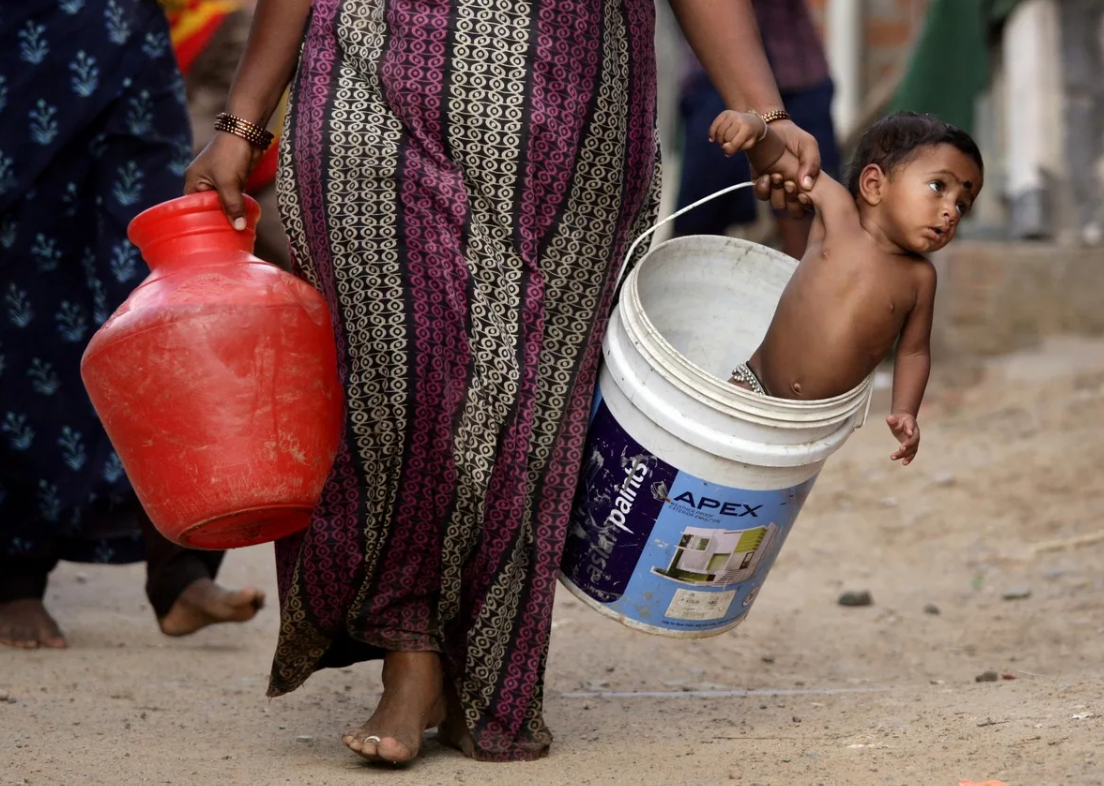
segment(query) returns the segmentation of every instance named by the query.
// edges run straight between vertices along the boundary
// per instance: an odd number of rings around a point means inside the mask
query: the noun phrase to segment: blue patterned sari
[[[192,151],[183,85],[173,54],[163,11],[153,0],[24,0],[5,4],[0,14],[0,269],[0,572],[5,561],[52,563],[58,559],[104,562],[135,561],[144,556],[136,521],[139,509],[120,463],[89,404],[79,374],[79,361],[88,339],[147,273],[137,249],[126,238],[127,223],[140,211],[182,193],[183,175]]]

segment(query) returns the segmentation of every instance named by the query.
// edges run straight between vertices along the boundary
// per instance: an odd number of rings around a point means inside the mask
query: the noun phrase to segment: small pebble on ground
[[[1017,600],[1029,598],[1032,593],[1031,589],[1026,587],[1015,587],[1004,592],[1002,596],[1004,600]]]
[[[974,677],[976,682],[996,682],[1001,678],[997,671],[988,670]]]
[[[841,594],[838,600],[839,605],[850,607],[858,607],[869,606],[873,604],[872,595],[868,590],[861,590],[859,591],[847,591]]]
[[[925,605],[924,610],[925,613],[931,615],[938,615],[941,613],[939,607],[934,604],[930,604]]]

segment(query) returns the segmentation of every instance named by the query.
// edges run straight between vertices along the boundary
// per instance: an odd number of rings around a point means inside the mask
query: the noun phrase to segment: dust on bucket
[[[587,605],[638,630],[674,637],[713,636],[738,625],[749,611],[824,463],[866,419],[873,379],[834,399],[804,402],[760,397],[726,382],[732,368],[749,357],[765,334],[779,298],[797,263],[788,256],[747,241],[717,236],[693,236],[666,241],[649,252],[626,278],[603,344],[603,360],[561,567],[561,582]]]

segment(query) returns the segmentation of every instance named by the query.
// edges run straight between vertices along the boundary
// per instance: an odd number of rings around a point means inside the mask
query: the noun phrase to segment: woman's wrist
[[[245,119],[223,111],[215,118],[214,127],[216,131],[223,132],[239,137],[255,148],[262,151],[266,150],[272,142],[274,135],[263,127]]]
[[[766,128],[767,132],[762,140],[758,140],[753,146],[746,151],[749,162],[754,170],[760,174],[774,165],[786,152],[785,144],[777,134],[772,133],[773,129],[769,124]]]
[[[766,129],[774,127],[783,127],[787,125],[793,125],[793,121],[788,112],[784,109],[771,109],[761,110],[757,108],[752,108],[747,111],[764,122],[765,129],[759,138],[759,141],[766,137]]]
[[[242,91],[235,92],[232,86],[226,102],[224,111],[228,114],[242,119],[259,126],[266,127],[280,100],[282,93],[271,100],[259,99]]]

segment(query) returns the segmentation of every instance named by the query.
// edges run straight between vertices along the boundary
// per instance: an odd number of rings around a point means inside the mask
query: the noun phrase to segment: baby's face
[[[927,254],[943,249],[954,237],[960,221],[970,210],[982,186],[982,173],[972,158],[950,145],[945,144],[924,148],[910,161],[893,172],[888,180],[885,203],[893,220],[897,244],[914,253]]]

